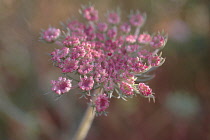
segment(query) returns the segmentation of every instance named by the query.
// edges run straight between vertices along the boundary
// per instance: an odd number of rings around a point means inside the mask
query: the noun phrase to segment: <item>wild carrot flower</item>
[[[129,35],[126,37],[126,41],[129,43],[135,43],[136,41],[136,36],[134,35]]]
[[[72,36],[67,36],[63,42],[62,42],[64,46],[68,47],[75,46],[79,44],[80,44],[80,39],[78,37]]]
[[[121,31],[127,33],[129,33],[131,29],[131,25],[128,23],[123,23],[120,27]]]
[[[112,24],[118,24],[120,22],[120,18],[119,14],[115,12],[112,12],[108,14],[108,22]]]
[[[131,25],[136,26],[142,26],[143,25],[145,21],[145,17],[141,14],[139,13],[137,13],[130,16],[130,21]]]
[[[69,48],[65,47],[61,48],[63,49],[57,49],[51,53],[52,58],[50,58],[54,61],[61,62],[63,58],[64,58],[68,55],[69,51]]]
[[[64,60],[65,61],[58,66],[63,70],[61,71],[65,73],[72,72],[78,69],[79,66],[78,65],[79,61],[77,60],[71,59],[69,56],[68,58]]]
[[[117,29],[115,28],[111,28],[113,29],[109,29],[107,33],[107,36],[110,38],[115,38],[117,35]]]
[[[60,29],[52,28],[54,27],[50,27],[45,31],[43,32],[42,36],[43,40],[45,40],[47,42],[53,42],[59,37],[61,32],[60,33]]]
[[[70,30],[75,32],[80,33],[82,32],[85,26],[84,24],[76,20],[72,20],[74,21],[70,21],[67,25],[67,26]],[[67,37],[68,37],[68,36],[67,35]]]
[[[73,59],[78,59],[84,57],[86,55],[86,51],[84,47],[85,46],[79,45],[81,46],[73,46],[75,47],[71,49],[70,57]]]
[[[101,23],[103,22],[97,24],[97,28],[100,32],[104,32],[108,29],[108,25],[105,23]]]
[[[83,75],[87,74],[93,70],[93,65],[86,63],[85,64],[81,64],[79,70],[78,68],[78,72],[82,75]]]
[[[79,78],[82,80],[78,83],[79,87],[83,90],[86,90],[87,91],[92,89],[94,84],[94,81],[92,76],[88,77],[86,76],[83,78]]]
[[[129,95],[133,95],[134,94],[133,91],[133,87],[129,84],[123,81],[122,81],[120,85],[120,89],[122,90],[122,93],[129,96]]]
[[[109,106],[109,103],[108,98],[106,94],[102,94],[100,95],[96,98],[95,105],[97,113],[98,112],[102,112],[106,110]]]
[[[138,38],[138,42],[143,44],[147,44],[150,43],[151,39],[152,39],[150,35],[145,33],[144,34],[140,34]]]
[[[71,81],[71,80],[61,77],[59,77],[57,81],[53,80],[51,81],[52,87],[52,91],[54,91],[58,94],[60,95],[64,93],[69,92],[72,86]]]
[[[142,59],[147,59],[151,54],[148,50],[144,49],[138,52],[138,57]]]
[[[147,96],[154,94],[152,93],[152,89],[150,87],[143,83],[139,83],[138,88],[139,91],[142,95]]]
[[[165,40],[163,36],[159,35],[153,37],[151,43],[150,41],[150,45],[154,48],[158,48],[157,49],[164,46],[165,44]]]
[[[96,100],[91,102],[98,113],[102,115],[109,106],[109,98],[120,98],[124,99],[140,94],[147,98],[154,98],[152,89],[148,86],[141,82],[150,79],[148,72],[152,70],[153,67],[158,67],[162,65],[165,59],[161,57],[161,50],[165,45],[168,37],[162,32],[152,35],[146,32],[140,33],[142,27],[146,19],[146,15],[139,12],[132,13],[127,20],[122,20],[119,12],[108,12],[107,16],[107,22],[101,22],[98,15],[98,11],[91,5],[88,6],[83,6],[80,12],[85,21],[81,22],[77,20],[70,20],[62,30],[50,27],[46,31],[42,32],[41,39],[47,43],[54,43],[60,47],[51,53],[51,59],[53,62],[54,66],[58,67],[64,75],[64,77],[59,77],[58,81],[52,80],[52,90],[60,95],[64,93],[69,92],[72,86],[71,82],[74,84],[73,87],[78,87],[82,90],[82,94],[89,98],[95,96]],[[89,93],[98,88],[104,91],[104,93]],[[71,78],[70,73],[81,77],[75,79]],[[71,79],[64,78],[66,77]]]
[[[162,59],[158,56],[150,56],[149,55],[148,60],[149,65],[154,66],[158,66],[160,64],[161,60]]]
[[[84,8],[83,14],[84,12],[84,17],[88,20],[93,21],[98,20],[98,11],[93,8],[95,7],[91,6],[90,7]]]

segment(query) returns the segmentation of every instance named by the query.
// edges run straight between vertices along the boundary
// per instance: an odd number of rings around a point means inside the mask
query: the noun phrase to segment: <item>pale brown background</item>
[[[197,140],[210,140],[210,76],[209,72],[210,66],[210,36],[209,32],[210,22],[210,5],[209,0],[102,0],[92,0],[92,2],[99,11],[101,17],[108,10],[116,9],[117,6],[121,8],[123,18],[132,10],[139,10],[147,13],[148,20],[142,31],[147,31],[152,32],[164,29],[169,33],[169,39],[162,56],[166,57],[166,63],[156,71],[156,77],[148,83],[156,94],[156,103],[149,103],[147,99],[140,98],[140,97],[132,99],[127,102],[115,99],[111,100],[108,117],[97,117],[94,121],[86,140]],[[42,95],[50,91],[50,79],[56,79],[59,75],[59,70],[52,66],[49,60],[47,53],[51,52],[56,46],[44,44],[38,41],[39,33],[41,28],[45,29],[50,25],[57,27],[61,27],[59,21],[65,21],[71,17],[79,17],[78,10],[81,4],[88,4],[87,0],[0,0],[0,140],[69,140],[75,131],[78,124],[87,106],[86,100],[78,99],[79,96],[73,91],[58,100],[53,94]]]

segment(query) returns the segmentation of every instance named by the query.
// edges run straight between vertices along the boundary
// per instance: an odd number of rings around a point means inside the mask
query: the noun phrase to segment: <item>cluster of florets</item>
[[[148,32],[140,33],[140,30],[146,19],[146,15],[137,11],[128,16],[128,21],[121,21],[120,12],[118,11],[107,12],[107,21],[99,21],[98,11],[92,6],[83,6],[80,12],[86,21],[82,22],[76,20],[72,20],[67,23],[64,30],[57,29],[52,27],[42,32],[41,39],[48,43],[54,43],[58,45],[60,49],[55,49],[50,55],[55,67],[58,67],[64,75],[56,81],[52,81],[52,90],[56,93],[60,95],[70,91],[73,88],[80,87],[82,96],[89,97],[95,97],[96,99],[92,101],[93,107],[95,107],[97,113],[103,114],[109,105],[109,99],[113,97],[125,99],[138,94],[147,98],[154,98],[154,94],[149,86],[142,82],[145,82],[152,78],[148,76],[148,72],[157,67],[163,64],[164,60],[161,56],[160,50],[166,45],[167,37],[163,32],[151,35]],[[104,92],[93,94],[93,91],[98,89]],[[78,75],[77,79],[72,77],[70,74]],[[72,81],[75,81],[76,84],[72,86]]]

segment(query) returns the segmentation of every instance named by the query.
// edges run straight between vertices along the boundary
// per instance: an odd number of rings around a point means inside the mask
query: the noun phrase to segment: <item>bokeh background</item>
[[[154,103],[140,97],[131,99],[127,102],[115,99],[111,101],[108,117],[102,116],[95,119],[86,139],[89,140],[195,140],[210,140],[210,46],[210,0],[100,0],[91,1],[99,11],[101,17],[108,10],[112,10],[120,7],[124,17],[132,10],[139,10],[147,13],[147,22],[143,29],[145,31],[154,32],[164,29],[169,35],[169,39],[167,44],[163,51],[163,56],[167,59],[161,68],[155,71],[156,77],[148,83],[156,94],[156,102]],[[40,30],[45,29],[50,25],[61,28],[60,21],[66,21],[69,17],[79,17],[78,10],[82,4],[88,4],[87,0],[0,0],[0,140],[70,140],[76,129],[82,117],[87,106],[86,100],[80,99],[73,91],[69,94],[64,96],[57,101],[54,94],[47,94],[50,90],[50,79],[56,79],[60,75],[59,70],[52,66],[49,60],[48,53],[54,50],[55,46],[51,45],[47,45],[38,41]]]

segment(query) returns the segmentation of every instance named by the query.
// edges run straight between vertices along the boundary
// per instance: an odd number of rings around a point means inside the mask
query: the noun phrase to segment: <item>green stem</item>
[[[79,127],[76,132],[73,138],[73,140],[84,140],[86,137],[91,126],[95,116],[95,109],[92,109],[94,108],[90,105],[92,104],[90,104],[87,109],[83,118],[79,126]],[[95,95],[100,92],[100,88],[95,90],[94,91],[93,95]],[[96,97],[97,96],[93,96],[92,99],[93,103],[95,101]]]

